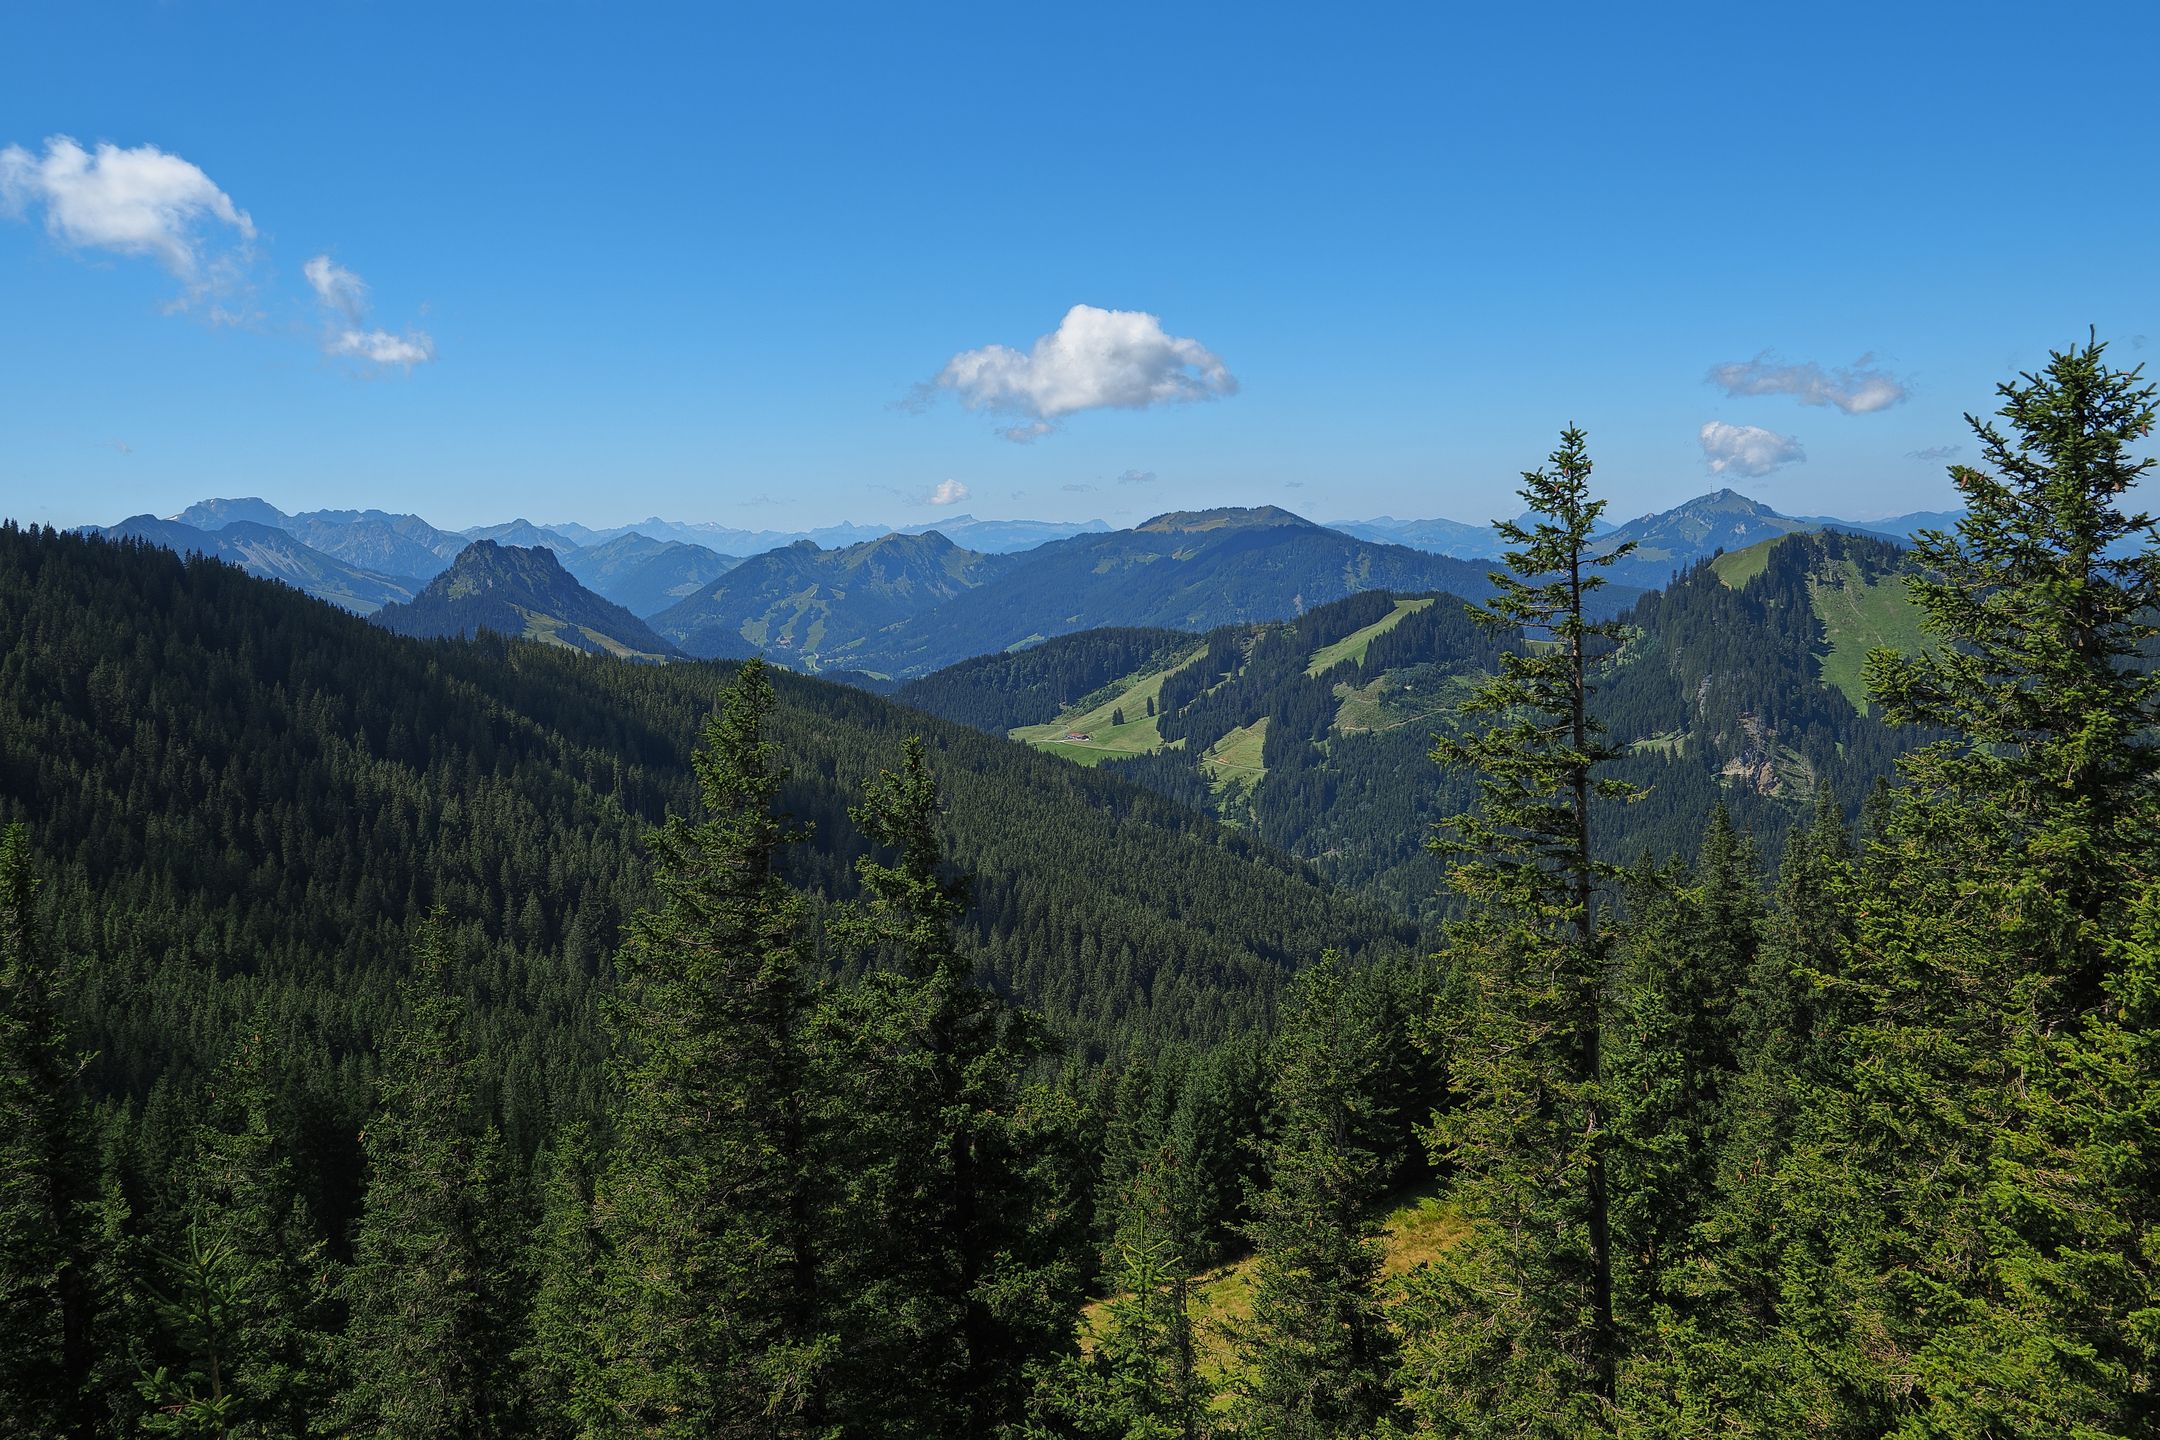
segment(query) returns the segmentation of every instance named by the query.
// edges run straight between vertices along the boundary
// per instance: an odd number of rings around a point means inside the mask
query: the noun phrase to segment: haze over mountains
[[[578,584],[547,545],[520,547],[482,538],[473,542],[411,602],[384,606],[372,618],[395,633],[427,638],[472,637],[483,630],[625,659],[651,661],[680,657],[680,652],[660,638],[630,612]]]
[[[412,514],[328,509],[289,514],[258,498],[202,500],[167,520],[138,515],[102,532],[223,559],[361,615],[406,606],[387,621],[409,633],[449,635],[496,628],[639,657],[769,658],[797,669],[896,681],[1080,631],[1119,626],[1205,631],[1221,625],[1286,620],[1358,592],[1486,594],[1489,564],[1502,548],[1490,528],[1451,520],[1368,520],[1323,527],[1275,506],[1166,513],[1135,527],[961,517],[894,531],[846,523],[812,532],[749,531],[655,519],[612,529],[517,519],[450,532]],[[1704,558],[1784,535],[1829,529],[1902,541],[1914,527],[1946,524],[1953,516],[1927,512],[1864,525],[1826,517],[1789,517],[1727,488],[1608,529],[1599,543],[1606,551],[1631,541],[1635,550],[1611,568],[1603,604],[1615,611]],[[478,542],[496,547],[479,572],[494,577],[424,593]],[[512,555],[540,550],[557,563],[537,568]]]

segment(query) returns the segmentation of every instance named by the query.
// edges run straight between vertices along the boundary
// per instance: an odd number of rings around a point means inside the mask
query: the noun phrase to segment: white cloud
[[[1050,432],[1061,417],[1094,408],[1143,409],[1158,405],[1191,402],[1235,394],[1239,384],[1218,356],[1197,340],[1167,334],[1157,316],[1145,312],[1112,310],[1082,304],[1071,307],[1055,331],[1038,338],[1027,352],[995,344],[955,354],[918,396],[925,400],[937,390],[951,391],[970,409],[1021,416],[1029,421],[998,432],[1005,438],[1023,443]]]
[[[1908,397],[1906,384],[1881,369],[1871,367],[1872,355],[1863,355],[1853,366],[1827,370],[1815,363],[1780,364],[1765,350],[1749,361],[1723,363],[1712,368],[1707,379],[1730,396],[1788,395],[1809,406],[1831,405],[1848,414],[1870,413],[1894,406]]]
[[[1710,421],[1701,426],[1700,442],[1709,470],[1716,474],[1730,474],[1745,477],[1761,477],[1784,465],[1806,460],[1799,440],[1761,428]]]
[[[407,368],[434,359],[433,339],[423,332],[409,331],[403,336],[379,329],[369,330],[345,329],[328,333],[325,342],[325,353],[333,356],[356,358],[382,366],[399,365]]]
[[[69,136],[49,136],[42,158],[15,144],[0,150],[0,210],[17,217],[41,207],[48,232],[66,246],[153,257],[183,281],[196,282],[204,270],[217,225],[235,232],[241,241],[252,241],[256,232],[251,218],[196,165],[149,145],[123,149],[105,142],[88,152]]]
[[[359,360],[377,366],[401,366],[406,369],[433,360],[435,353],[433,338],[421,330],[408,330],[402,334],[364,326],[369,308],[368,286],[355,272],[331,260],[327,255],[316,255],[301,268],[325,315],[323,350],[327,356]]]
[[[316,255],[303,266],[304,276],[321,304],[342,314],[352,321],[359,321],[365,314],[368,306],[366,285],[356,273],[334,262],[326,255]]]
[[[1951,459],[1961,453],[1963,447],[1959,444],[1942,444],[1914,450],[1906,453],[1906,458],[1926,462],[1931,462]]]
[[[1121,473],[1117,478],[1118,483],[1128,485],[1151,484],[1157,479],[1155,472],[1141,470],[1134,468]]]
[[[971,493],[967,485],[956,479],[945,479],[938,484],[925,499],[924,503],[934,506],[948,506],[967,500]]]

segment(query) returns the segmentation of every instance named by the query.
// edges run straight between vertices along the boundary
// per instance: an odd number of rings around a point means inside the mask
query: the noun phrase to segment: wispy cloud
[[[435,358],[434,340],[425,332],[410,328],[402,334],[364,325],[370,308],[368,287],[358,274],[320,254],[303,264],[302,273],[325,315],[323,352],[331,357],[357,360],[372,366],[412,368]]]
[[[972,410],[1020,416],[1023,422],[997,431],[1002,437],[1022,444],[1052,432],[1061,418],[1091,409],[1136,409],[1206,400],[1235,394],[1239,384],[1221,359],[1198,340],[1170,335],[1156,315],[1140,311],[1109,310],[1080,303],[1067,312],[1055,330],[1036,339],[1027,352],[997,343],[955,354],[932,380],[918,387],[911,402],[920,408],[945,391]]]
[[[1124,485],[1144,485],[1154,483],[1157,479],[1156,472],[1137,469],[1128,469],[1117,476],[1117,483]]]
[[[1961,444],[1944,444],[1921,448],[1906,452],[1906,459],[1925,462],[1938,462],[1952,459],[1961,453],[1963,448]]]
[[[1719,364],[1709,371],[1708,382],[1723,389],[1728,396],[1788,395],[1809,406],[1833,406],[1847,414],[1871,413],[1892,407],[1908,397],[1905,382],[1872,365],[1873,355],[1864,355],[1852,366],[1827,370],[1814,362],[1781,364],[1766,350],[1748,361]]]
[[[1063,491],[1069,493],[1087,493],[1095,491],[1098,487],[1092,483],[1080,482],[1067,482],[1060,487]]]
[[[380,329],[366,330],[345,329],[331,334],[325,341],[325,352],[333,356],[359,359],[375,365],[411,367],[432,360],[435,354],[432,338],[422,332],[412,331],[400,336]]]
[[[257,234],[251,218],[197,166],[150,144],[126,149],[102,142],[91,152],[66,135],[47,138],[42,158],[16,144],[0,149],[0,208],[17,219],[41,209],[48,233],[66,246],[154,258],[184,282],[199,279],[220,228],[247,242]]]
[[[1805,461],[1805,452],[1797,439],[1762,428],[1711,421],[1700,427],[1700,443],[1708,468],[1712,473],[1751,477],[1764,476],[1785,465]]]
[[[326,255],[318,255],[307,261],[303,267],[304,277],[324,307],[335,310],[354,321],[361,319],[367,310],[367,286],[356,273],[334,262]]]
[[[967,500],[971,493],[969,487],[959,480],[949,478],[940,482],[922,501],[928,505],[941,507],[953,505]]]

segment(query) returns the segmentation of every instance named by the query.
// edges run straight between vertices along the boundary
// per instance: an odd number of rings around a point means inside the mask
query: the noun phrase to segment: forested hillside
[[[955,666],[901,688],[902,701],[1127,776],[1254,831],[1348,884],[1416,914],[1441,904],[1438,869],[1422,844],[1433,823],[1465,802],[1468,792],[1432,773],[1427,757],[1435,731],[1452,730],[1465,683],[1495,666],[1502,641],[1471,623],[1459,598],[1366,593],[1313,610],[1292,624],[1224,627],[1213,632],[1091,631]],[[1603,833],[1610,859],[1693,854],[1702,814],[1719,802],[1773,854],[1808,813],[1819,784],[1832,785],[1850,815],[1917,736],[1891,732],[1850,701],[1861,657],[1876,644],[1917,641],[1916,613],[1902,595],[1900,551],[1883,541],[1822,531],[1796,534],[1692,567],[1667,590],[1642,597],[1624,617],[1622,643],[1601,661],[1598,712],[1628,747],[1615,769],[1647,792]]]
[[[191,995],[222,1015],[259,981],[340,986],[400,965],[406,928],[438,902],[493,946],[516,1003],[586,1026],[586,994],[645,887],[640,830],[691,803],[689,746],[728,671],[699,665],[640,669],[497,639],[425,643],[398,638],[215,564],[187,564],[159,550],[9,530],[0,593],[9,638],[0,740],[0,815],[35,822],[39,853],[68,860],[51,878],[85,954],[130,957],[98,972],[120,987],[98,1007],[99,1050],[116,1086],[141,1096],[169,1064],[187,1029],[138,1011]],[[844,687],[786,677],[775,727],[794,773],[786,804],[817,836],[796,862],[803,882],[838,888],[860,847],[845,809],[906,733],[929,735],[951,785],[954,853],[979,875],[981,907],[968,944],[993,975],[1048,1012],[1072,1041],[1095,1052],[1234,1033],[1263,1017],[1278,977],[1327,943],[1398,951],[1410,932],[1339,898],[1249,840],[1111,777],[1090,775]],[[90,894],[125,898],[112,921],[91,923]],[[530,1036],[531,1074],[552,1073],[551,1044]],[[340,1049],[354,1038],[349,1015],[334,1032]],[[123,1043],[104,1027],[143,1027]]]

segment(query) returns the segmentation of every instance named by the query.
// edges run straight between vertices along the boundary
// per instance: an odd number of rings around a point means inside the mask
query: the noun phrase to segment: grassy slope
[[[1193,1315],[1203,1377],[1219,1392],[1227,1392],[1236,1364],[1233,1336],[1237,1328],[1251,1319],[1255,1261],[1250,1256],[1200,1276],[1193,1290]],[[1391,1281],[1446,1252],[1466,1233],[1468,1227],[1449,1205],[1432,1193],[1423,1191],[1391,1197],[1377,1237],[1382,1247],[1384,1276]],[[1081,1341],[1085,1350],[1107,1318],[1106,1303],[1098,1301],[1084,1308],[1081,1320]]]
[[[664,660],[668,657],[639,650],[588,626],[571,626],[560,617],[542,614],[517,607],[525,622],[523,638],[559,646],[566,649],[608,654],[620,658]],[[565,637],[563,631],[573,628],[590,643],[581,647]]]
[[[1911,654],[1926,646],[1918,614],[1907,597],[1902,582],[1893,576],[1871,584],[1863,580],[1856,564],[1846,560],[1833,578],[1817,578],[1810,582],[1811,604],[1826,633],[1829,649],[1820,662],[1822,682],[1840,691],[1862,714],[1868,710],[1868,698],[1861,676],[1866,654],[1878,647]],[[1712,569],[1726,587],[1738,590],[1766,569],[1770,549],[1786,537],[1778,537],[1738,551],[1728,552],[1712,561]]]
[[[1879,647],[1913,655],[1927,647],[1918,612],[1911,603],[1900,580],[1893,576],[1873,584],[1865,583],[1850,560],[1843,565],[1837,583],[1810,581],[1811,602],[1828,635],[1829,650],[1821,659],[1821,679],[1841,691],[1861,713],[1868,711],[1868,699],[1862,679],[1862,667],[1868,651]]]
[[[1264,716],[1253,723],[1231,731],[1209,748],[1202,760],[1202,768],[1209,774],[1218,796],[1231,789],[1248,790],[1264,777],[1263,749],[1269,720]]]
[[[1393,610],[1379,620],[1315,652],[1306,669],[1307,676],[1317,676],[1345,660],[1353,660],[1362,665],[1372,640],[1395,626],[1407,615],[1426,608],[1434,603],[1432,596],[1419,599],[1397,600]]]
[[[1780,536],[1737,551],[1729,551],[1713,559],[1711,568],[1728,589],[1739,590],[1767,568],[1770,548],[1786,537]]]
[[[1158,699],[1165,678],[1202,658],[1207,651],[1200,647],[1166,668],[1112,683],[1046,723],[1015,728],[1010,737],[1091,767],[1115,756],[1152,752],[1165,747],[1155,717],[1148,715],[1148,701]],[[1127,722],[1119,727],[1111,724],[1113,713],[1123,710]],[[1087,741],[1066,741],[1067,734],[1086,734]]]

